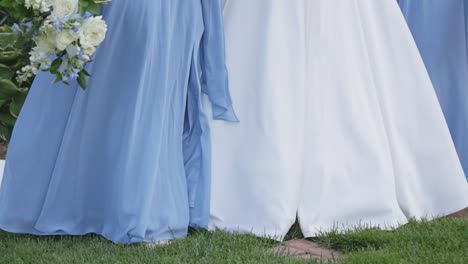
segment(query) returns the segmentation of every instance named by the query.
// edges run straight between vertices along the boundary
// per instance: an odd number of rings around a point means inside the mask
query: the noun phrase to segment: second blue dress
[[[468,0],[399,0],[401,8],[407,20],[427,68],[442,107],[466,175],[468,175],[468,60]]]
[[[0,191],[0,228],[9,232],[42,235],[80,235],[88,233],[100,234],[113,241],[122,243],[149,242],[180,238],[186,235],[189,225],[205,227],[209,219],[210,157],[209,131],[206,117],[201,108],[200,94],[203,90],[208,94],[215,110],[214,118],[236,121],[231,105],[224,62],[224,46],[222,19],[219,0],[114,0],[105,9],[103,14],[109,26],[107,39],[99,48],[89,69],[92,75],[87,92],[80,90],[76,84],[69,86],[53,84],[53,77],[45,72],[37,76],[18,121],[9,148],[3,182]]]

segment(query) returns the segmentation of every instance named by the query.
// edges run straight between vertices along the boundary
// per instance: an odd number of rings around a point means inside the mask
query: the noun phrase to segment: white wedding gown
[[[305,237],[316,236],[319,232],[334,229],[340,231],[363,225],[388,229],[406,223],[409,218],[431,218],[452,213],[468,206],[468,186],[433,88],[417,49],[396,1],[389,0],[226,0],[224,8],[228,67],[233,102],[241,123],[235,124],[212,122],[212,197],[210,228],[257,235],[282,240],[297,216]]]

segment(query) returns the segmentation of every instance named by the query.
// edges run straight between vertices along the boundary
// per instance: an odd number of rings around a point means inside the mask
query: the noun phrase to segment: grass
[[[29,236],[0,233],[0,263],[132,263],[303,263],[290,259],[277,257],[268,253],[266,249],[272,246],[273,242],[256,238],[252,236],[236,236],[224,233],[211,233],[203,231],[192,231],[188,239],[178,241],[172,245],[150,249],[142,245],[115,245],[98,236],[92,235],[81,237],[49,237],[41,238]]]
[[[244,235],[233,235],[221,232],[210,233],[205,231],[192,230],[188,238],[177,242],[171,245],[152,249],[139,245],[115,245],[96,235],[92,235],[81,237],[37,237],[26,235],[14,235],[0,231],[0,263],[133,263],[317,263],[313,261],[299,260],[273,255],[267,250],[278,244],[272,241]],[[339,263],[458,263],[468,263],[468,219],[440,219],[435,221],[418,223],[413,221],[401,228],[392,232],[369,229],[358,230],[344,234],[330,233],[323,235],[313,240],[325,246],[343,251],[346,255]],[[296,224],[289,233],[288,238],[300,238],[300,230]]]
[[[344,234],[329,233],[317,239],[323,246],[329,247],[343,251],[346,257],[342,263],[357,263],[361,264],[368,263],[419,263],[423,264],[430,263],[468,263],[468,219],[446,219],[420,223],[413,221],[403,227],[392,232],[388,232],[372,229],[358,230]]]

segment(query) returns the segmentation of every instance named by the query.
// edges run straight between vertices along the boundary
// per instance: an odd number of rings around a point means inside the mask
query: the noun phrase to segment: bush
[[[32,79],[20,84],[16,79],[16,72],[25,66],[29,64],[29,53],[32,47],[32,32],[25,31],[21,33],[15,32],[12,26],[15,22],[19,24],[28,16],[28,11],[16,1],[8,0],[0,0],[0,139],[6,141],[10,139],[11,133],[23,104],[32,81]]]

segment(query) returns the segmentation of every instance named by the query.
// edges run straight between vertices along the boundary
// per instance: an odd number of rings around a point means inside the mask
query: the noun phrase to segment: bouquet
[[[55,82],[62,82],[68,85],[72,80],[76,80],[82,89],[86,89],[88,84],[88,79],[90,75],[85,69],[85,64],[89,62],[97,47],[102,43],[105,38],[107,30],[107,25],[99,14],[101,6],[106,4],[111,0],[18,0],[23,1],[24,6],[31,11],[32,18],[22,23],[29,28],[33,28],[34,35],[33,39],[35,44],[30,53],[30,64],[22,68],[18,73],[17,79],[20,83],[37,74],[39,70],[50,72],[56,76]],[[18,31],[22,29],[22,26],[17,26]]]

